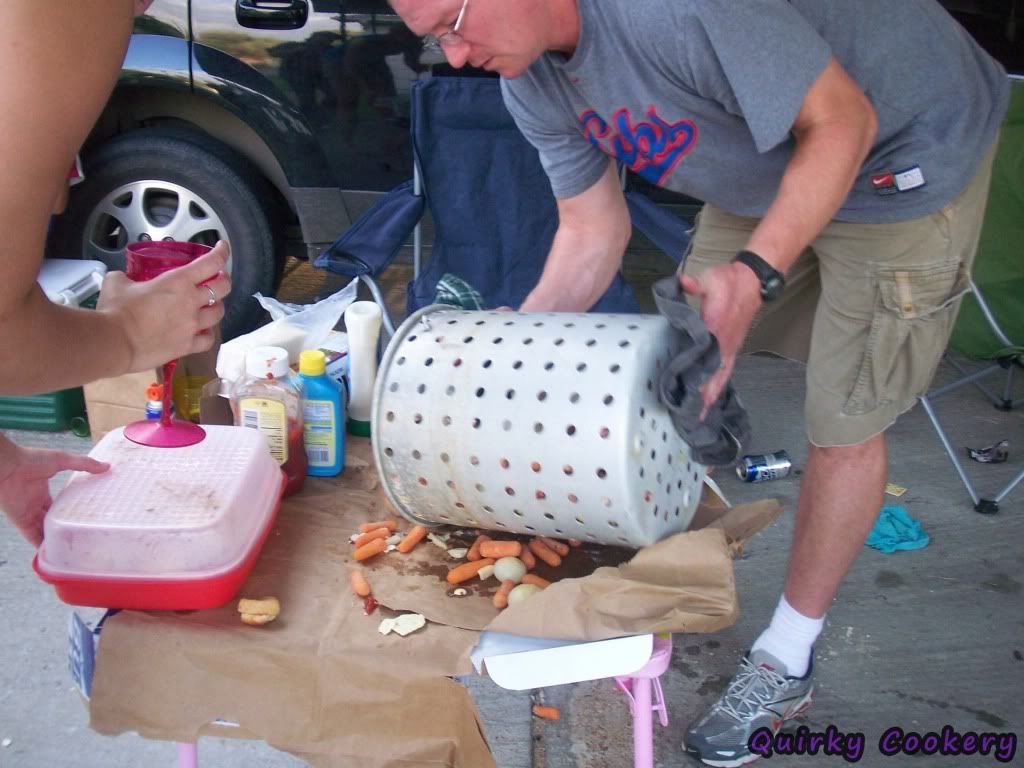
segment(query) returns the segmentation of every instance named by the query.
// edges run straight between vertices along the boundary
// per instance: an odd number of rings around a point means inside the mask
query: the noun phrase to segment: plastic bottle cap
[[[275,378],[285,378],[289,372],[289,358],[287,350],[281,347],[263,346],[250,349],[246,355],[246,372],[251,378],[265,379],[269,377]]]
[[[325,373],[326,361],[326,357],[323,351],[319,350],[305,350],[300,353],[299,367],[300,373],[307,376],[318,376]]]

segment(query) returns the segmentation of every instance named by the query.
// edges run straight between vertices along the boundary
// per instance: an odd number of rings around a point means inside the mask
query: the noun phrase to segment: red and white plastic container
[[[286,479],[259,431],[237,427],[205,425],[206,439],[186,448],[148,448],[125,439],[120,428],[109,433],[91,450],[91,457],[112,464],[108,472],[97,475],[76,472],[54,502],[44,522],[44,541],[33,564],[40,578],[54,586],[60,600],[73,605],[150,610],[187,610],[217,607],[230,601],[237,593],[253,567],[276,516]]]

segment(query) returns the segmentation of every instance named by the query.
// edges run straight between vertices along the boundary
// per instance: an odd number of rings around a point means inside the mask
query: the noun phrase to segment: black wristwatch
[[[764,302],[770,302],[776,300],[782,295],[785,285],[784,275],[774,268],[758,255],[750,251],[742,250],[734,257],[733,261],[742,263],[751,269],[757,277],[761,284],[761,296]]]

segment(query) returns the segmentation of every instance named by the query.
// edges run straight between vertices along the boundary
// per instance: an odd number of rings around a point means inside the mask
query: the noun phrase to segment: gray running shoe
[[[802,678],[788,677],[785,666],[770,654],[763,651],[754,651],[743,658],[738,672],[731,682],[726,692],[703,717],[688,729],[685,746],[686,752],[698,758],[707,765],[726,768],[744,765],[758,759],[758,755],[749,750],[749,739],[756,730],[767,727],[775,734],[781,729],[783,722],[807,708],[811,702],[813,690],[812,677],[813,659],[806,674]]]

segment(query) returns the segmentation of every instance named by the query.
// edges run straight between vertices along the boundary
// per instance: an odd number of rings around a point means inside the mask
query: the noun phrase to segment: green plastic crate
[[[42,431],[64,431],[72,428],[76,433],[88,432],[88,428],[85,421],[85,402],[82,388],[78,387],[36,396],[0,397],[0,428]]]

